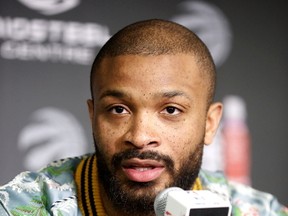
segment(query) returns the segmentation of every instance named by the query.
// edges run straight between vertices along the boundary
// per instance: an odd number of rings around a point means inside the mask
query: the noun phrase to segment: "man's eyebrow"
[[[104,91],[99,97],[99,101],[100,100],[106,97],[110,97],[123,98],[127,96],[124,92],[117,90],[108,90]]]
[[[172,98],[177,96],[181,96],[185,97],[190,100],[191,99],[185,92],[181,91],[174,90],[176,91],[170,91],[164,92],[161,94],[159,94],[163,97]]]
[[[155,95],[158,99],[158,97],[169,98],[177,97],[179,96],[184,97],[190,100],[192,99],[185,93],[186,92],[175,90],[171,90],[173,91],[166,91],[158,93]],[[123,91],[115,90],[106,90],[99,96],[99,100],[100,100],[106,97],[124,98],[127,98],[128,96],[128,94]]]

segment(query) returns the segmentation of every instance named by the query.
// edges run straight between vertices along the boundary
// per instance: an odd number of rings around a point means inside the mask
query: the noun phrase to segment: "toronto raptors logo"
[[[37,11],[42,14],[47,15],[53,15],[57,14],[62,13],[71,9],[79,5],[80,1],[81,0],[17,0],[29,8]]]

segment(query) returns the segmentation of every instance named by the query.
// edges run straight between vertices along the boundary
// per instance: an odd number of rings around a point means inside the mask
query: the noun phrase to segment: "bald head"
[[[213,100],[215,88],[215,66],[209,51],[203,42],[190,30],[180,25],[173,22],[162,20],[154,19],[152,20],[141,21],[130,25],[122,29],[109,39],[99,52],[94,61],[91,72],[91,87],[92,99],[93,97],[93,85],[96,78],[97,70],[102,61],[103,58],[110,57],[114,57],[122,55],[135,55],[150,56],[165,55],[188,54],[194,57],[194,62],[196,58],[197,64],[202,72],[203,78],[207,79],[208,102],[211,103]]]

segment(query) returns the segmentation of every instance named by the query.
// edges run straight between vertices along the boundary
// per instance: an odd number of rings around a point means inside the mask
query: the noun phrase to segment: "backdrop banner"
[[[288,77],[288,28],[287,15],[288,5],[287,0],[249,1],[197,0],[174,1],[160,0],[153,1],[141,0],[104,1],[80,0],[46,1],[40,0],[0,0],[0,134],[1,140],[0,163],[0,184],[4,184],[20,172],[26,170],[36,170],[56,159],[84,154],[93,151],[92,135],[86,102],[90,98],[89,85],[90,66],[101,46],[115,33],[121,28],[133,22],[145,19],[156,18],[165,19],[177,22],[196,32],[207,45],[215,61],[218,72],[218,82],[216,99],[226,104],[223,121],[213,144],[205,148],[203,168],[214,170],[223,170],[229,177],[251,185],[257,189],[272,193],[278,197],[282,203],[287,204],[288,197],[287,146],[286,142],[288,115],[288,93],[287,89]],[[242,120],[242,128],[233,128],[231,119]],[[237,170],[230,168],[237,166]]]

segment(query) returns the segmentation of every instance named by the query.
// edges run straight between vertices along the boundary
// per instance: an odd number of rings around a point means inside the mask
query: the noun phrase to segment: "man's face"
[[[178,54],[174,55],[146,56],[128,55],[106,58],[101,63],[94,82],[94,101],[88,101],[94,136],[99,170],[99,177],[108,197],[118,203],[119,207],[125,205],[118,200],[122,197],[126,200],[139,200],[143,206],[143,200],[148,200],[147,203],[151,203],[157,194],[166,187],[175,186],[190,188],[198,174],[201,162],[203,144],[211,141],[214,132],[206,132],[211,129],[211,119],[207,114],[207,80],[204,79],[199,67],[192,55]],[[116,197],[110,198],[116,193]]]

